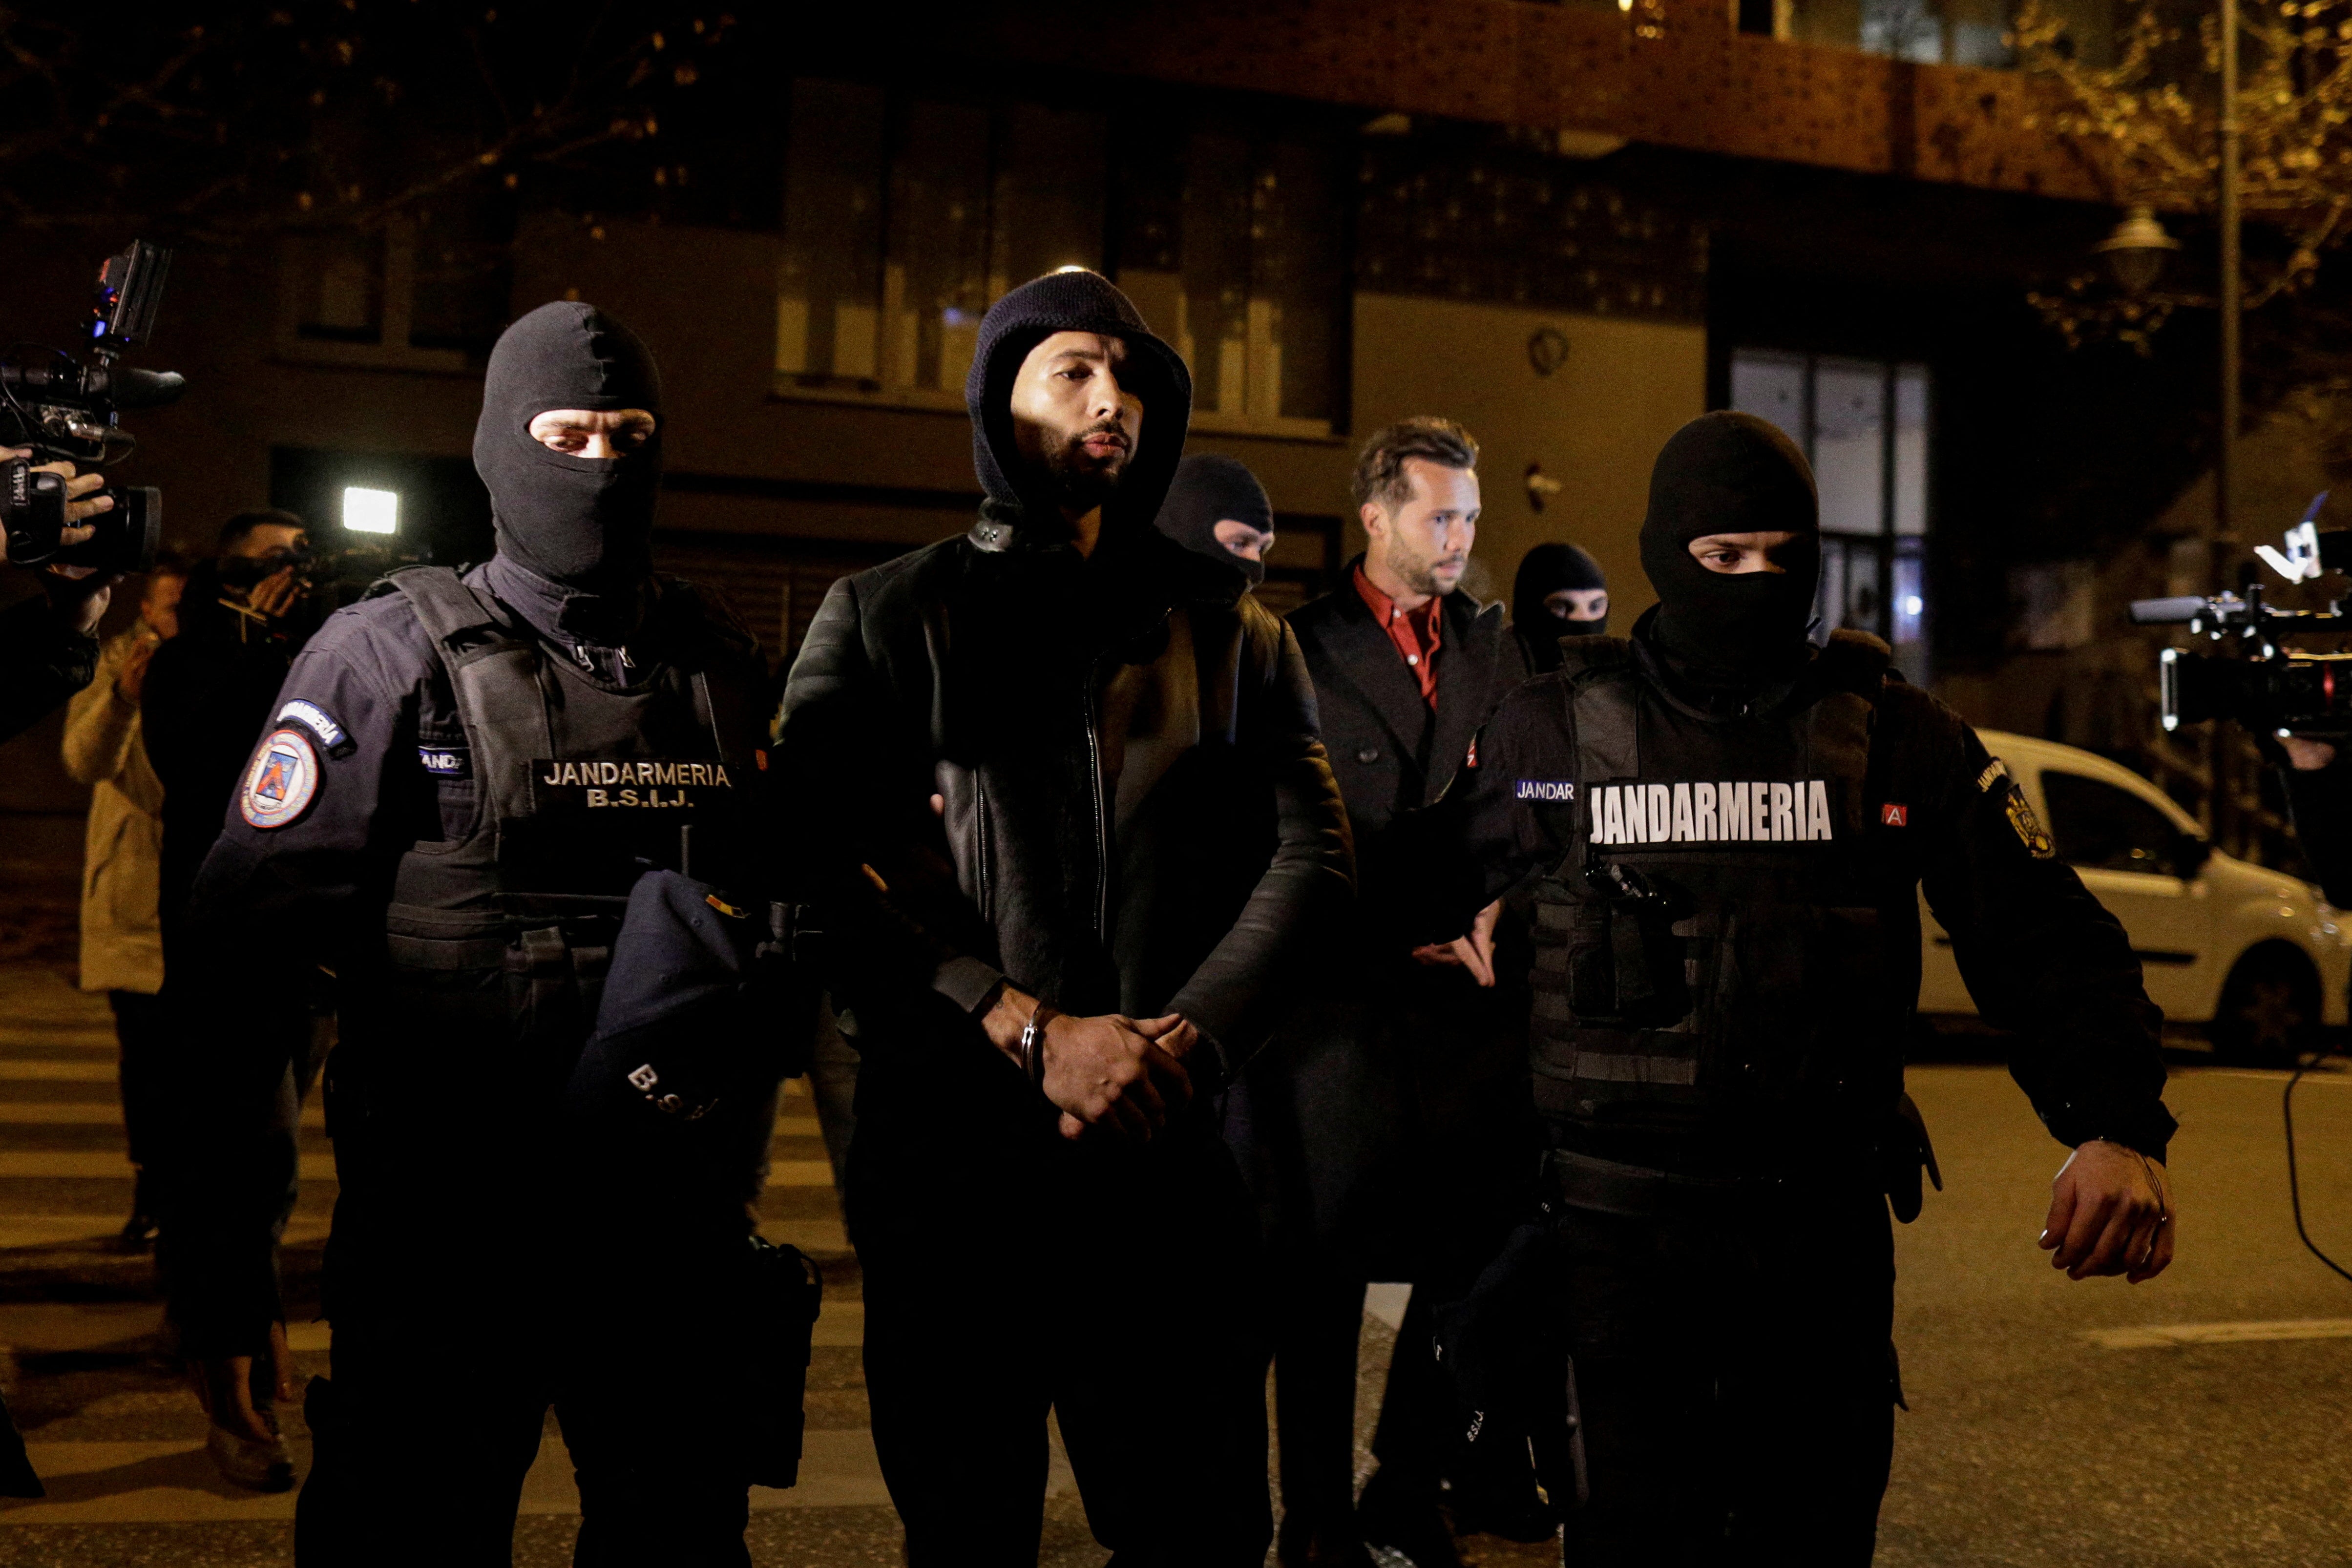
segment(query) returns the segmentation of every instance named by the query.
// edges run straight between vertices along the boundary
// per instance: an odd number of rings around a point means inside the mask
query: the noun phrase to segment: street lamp
[[[2157,283],[2171,253],[2180,249],[2180,242],[2168,235],[2147,204],[2132,206],[2110,235],[2094,248],[2105,256],[2116,280],[2128,294],[2143,295]]]

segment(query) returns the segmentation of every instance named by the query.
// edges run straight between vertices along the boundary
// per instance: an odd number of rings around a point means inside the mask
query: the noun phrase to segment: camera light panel
[[[341,521],[347,531],[392,536],[397,532],[400,497],[396,491],[361,486],[347,486],[342,492]]]

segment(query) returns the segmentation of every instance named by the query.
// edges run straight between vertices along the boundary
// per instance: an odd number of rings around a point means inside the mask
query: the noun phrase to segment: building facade
[[[1194,370],[1193,445],[1242,459],[1265,481],[1280,523],[1265,595],[1284,608],[1321,589],[1359,544],[1347,492],[1355,444],[1373,427],[1413,413],[1456,417],[1482,441],[1485,506],[1471,585],[1499,598],[1528,546],[1570,538],[1603,562],[1622,627],[1651,601],[1635,549],[1651,459],[1670,432],[1709,407],[1742,407],[1780,423],[1814,460],[1829,532],[1823,615],[1888,636],[1914,679],[1967,684],[2007,652],[2011,560],[2158,511],[2195,471],[2174,419],[2125,428],[2128,483],[2088,498],[2071,434],[2112,435],[2084,408],[2158,408],[2195,366],[2070,355],[2024,306],[2027,287],[2075,267],[2116,218],[2093,165],[2037,127],[2051,89],[2007,67],[1992,0],[1294,1],[1141,5],[1081,30],[1043,6],[980,6],[916,39],[836,17],[829,34],[746,31],[685,122],[667,122],[630,171],[435,198],[371,233],[321,230],[181,252],[150,362],[190,376],[184,403],[141,418],[137,482],[164,484],[173,541],[198,549],[230,511],[268,502],[302,512],[323,546],[384,544],[343,529],[347,490],[396,496],[396,550],[460,559],[487,547],[487,507],[468,465],[482,353],[506,319],[552,298],[592,299],[643,333],[666,371],[664,565],[722,587],[776,655],[789,654],[832,579],[966,527],[978,497],[961,392],[982,311],[1004,289],[1058,266],[1098,267],[1119,281]],[[17,235],[16,337],[78,309],[81,258]],[[71,806],[39,731],[16,743],[0,810]],[[2085,39],[2112,38],[2115,17],[2084,12]]]

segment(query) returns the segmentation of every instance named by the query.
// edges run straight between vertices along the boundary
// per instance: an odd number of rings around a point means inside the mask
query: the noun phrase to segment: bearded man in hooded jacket
[[[1186,367],[1104,277],[1072,270],[1016,287],[986,314],[966,392],[984,503],[970,532],[836,583],[812,625],[783,700],[775,758],[787,821],[823,827],[793,839],[800,896],[823,907],[833,994],[862,1060],[845,1197],[865,1281],[866,1373],[875,1441],[914,1568],[1034,1564],[1039,1546],[1050,1408],[1057,1417],[1091,1528],[1119,1565],[1255,1566],[1270,1537],[1255,1216],[1212,1104],[1271,1027],[1279,982],[1320,909],[1349,895],[1351,862],[1344,814],[1317,734],[1312,690],[1295,641],[1228,567],[1187,550],[1151,526],[1183,447],[1192,395]]]
[[[230,944],[205,969],[223,991],[219,1028],[201,1040],[200,1159],[166,1228],[172,1316],[204,1382],[216,1448],[273,1440],[272,1385],[285,1386],[272,1223],[296,1155],[290,1131],[267,1113],[285,1065],[237,1024],[234,998],[320,964],[336,976],[341,1034],[325,1074],[340,1190],[323,1282],[334,1376],[312,1381],[305,1403],[315,1459],[298,1507],[295,1558],[304,1565],[509,1563],[520,1490],[553,1405],[581,1483],[580,1563],[744,1564],[748,1478],[724,1318],[709,1277],[652,1267],[625,1304],[562,1283],[646,1242],[572,1210],[553,1126],[566,1075],[593,1022],[602,977],[632,884],[652,864],[735,885],[748,878],[764,672],[752,639],[716,600],[652,570],[650,549],[664,430],[657,369],[628,329],[592,305],[558,302],[512,324],[490,355],[474,457],[493,504],[498,551],[462,577],[445,568],[405,568],[328,620],[292,664],[194,892],[194,925]],[[664,1228],[751,1246],[740,1195]],[[740,1165],[755,1165],[765,1139],[744,1139]]]
[[[1683,427],[1657,457],[1642,537],[1642,561],[1660,601],[1624,638],[1563,638],[1559,667],[1504,699],[1449,799],[1406,824],[1401,855],[1419,846],[1433,937],[1458,932],[1499,893],[1530,888],[1537,943],[1529,1040],[1533,1094],[1546,1129],[1545,1218],[1524,1228],[1465,1302],[1440,1311],[1437,1338],[1479,1440],[1535,1445],[1551,1498],[1567,1502],[1567,1560],[1579,1564],[1869,1563],[1902,1396],[1891,1333],[1894,1272],[1889,1214],[1915,1218],[1934,1156],[1903,1086],[1904,1048],[1918,993],[1923,891],[1984,1017],[2014,1034],[2011,1071],[2068,1157],[2055,1179],[2040,1243],[2069,1276],[2155,1277],[2174,1252],[2158,1024],[2126,935],[2058,854],[2016,781],[1958,716],[1890,670],[1886,644],[1855,631],[1809,641],[1820,551],[1816,494],[1804,458],[1778,429],[1748,414],[1717,412]]]

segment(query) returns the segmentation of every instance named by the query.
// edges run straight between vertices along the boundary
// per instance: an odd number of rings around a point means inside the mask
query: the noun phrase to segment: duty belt
[[[1787,1193],[1791,1185],[1781,1177],[1701,1176],[1633,1166],[1556,1148],[1547,1153],[1545,1163],[1553,1196],[1563,1207],[1638,1218],[1702,1218],[1731,1216]]]

